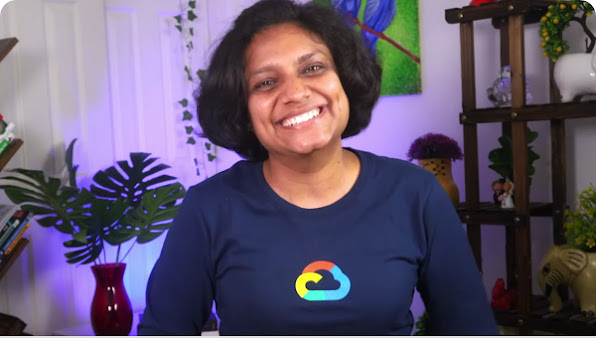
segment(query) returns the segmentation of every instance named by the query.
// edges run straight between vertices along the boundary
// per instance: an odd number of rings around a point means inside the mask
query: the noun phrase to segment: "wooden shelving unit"
[[[524,25],[537,22],[555,0],[504,0],[483,5],[449,9],[445,11],[445,20],[451,24],[460,24],[462,87],[462,111],[458,119],[463,126],[465,181],[465,201],[456,207],[462,221],[467,224],[468,239],[475,256],[478,268],[482,271],[481,225],[500,225],[506,228],[506,245],[507,287],[517,289],[518,303],[514,310],[495,310],[495,317],[500,325],[518,328],[521,335],[531,334],[533,330],[564,334],[596,335],[596,319],[584,317],[577,308],[569,304],[560,313],[550,313],[546,299],[532,294],[532,281],[530,223],[532,217],[552,217],[554,244],[565,244],[563,225],[564,221],[564,211],[567,207],[566,196],[565,119],[596,117],[596,101],[575,103],[560,103],[560,97],[552,76],[553,63],[549,63],[551,104],[527,105],[525,101]],[[479,201],[478,137],[477,128],[478,123],[501,123],[503,134],[512,137],[514,165],[513,173],[515,209],[509,210],[500,209],[491,202]],[[509,108],[478,109],[476,105],[474,38],[474,21],[491,19],[494,27],[500,30],[501,66],[510,65],[512,102]],[[529,198],[529,183],[527,173],[527,160],[526,129],[528,121],[550,121],[551,141],[552,203],[530,203]]]
[[[9,255],[3,258],[2,262],[0,262],[0,280],[2,279],[27,245],[30,242],[25,238],[21,238]],[[11,142],[0,156],[0,171],[4,169],[4,168],[23,144],[22,139],[14,138]],[[0,62],[3,60],[17,43],[19,39],[13,38],[0,39]]]

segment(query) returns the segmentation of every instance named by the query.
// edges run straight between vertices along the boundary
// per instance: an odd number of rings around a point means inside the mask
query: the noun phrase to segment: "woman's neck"
[[[311,209],[323,207],[334,203],[347,194],[356,182],[360,171],[360,161],[354,153],[340,147],[332,152],[315,152],[306,156],[296,157],[282,157],[271,156],[263,165],[263,173],[268,184],[279,196],[290,203],[302,208]]]

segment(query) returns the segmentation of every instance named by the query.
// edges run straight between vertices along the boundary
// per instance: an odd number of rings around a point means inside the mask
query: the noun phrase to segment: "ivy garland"
[[[575,21],[579,23],[587,36],[586,41],[586,52],[591,53],[596,43],[596,38],[586,24],[586,19],[592,15],[595,9],[587,1],[573,0],[568,1],[558,0],[556,4],[548,6],[546,14],[541,18],[539,26],[539,31],[542,41],[540,47],[544,49],[543,56],[548,58],[555,62],[559,57],[567,52],[569,48],[568,42],[562,39],[562,32],[569,27],[571,21]],[[581,16],[576,16],[577,11],[581,13]]]
[[[196,4],[196,0],[192,0],[184,4],[181,0],[181,13],[173,17],[176,22],[175,27],[182,35],[186,51],[186,57],[184,69],[184,73],[188,81],[192,83],[193,88],[197,87],[204,75],[204,70],[200,69],[195,72],[192,68],[192,56],[194,48],[193,40],[195,36],[193,27],[191,23],[199,17],[195,14]],[[204,166],[204,160],[211,162],[217,158],[217,146],[211,143],[197,132],[192,120],[196,121],[195,117],[192,112],[196,112],[196,107],[194,100],[184,97],[178,101],[182,111],[182,119],[185,123],[184,127],[187,138],[187,144],[194,146],[198,143],[195,137],[202,139],[203,146],[200,152],[207,158],[201,159],[194,158],[195,167],[197,176],[200,176],[199,166]]]

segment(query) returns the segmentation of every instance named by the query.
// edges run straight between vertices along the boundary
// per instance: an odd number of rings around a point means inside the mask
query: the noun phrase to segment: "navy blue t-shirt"
[[[410,334],[414,323],[410,308],[415,288],[419,290],[431,319],[433,334],[498,334],[492,312],[462,226],[448,196],[431,173],[406,161],[378,156],[364,151],[352,150],[358,155],[362,166],[359,176],[350,192],[332,205],[316,209],[303,209],[285,201],[272,190],[263,176],[262,163],[242,161],[227,170],[189,189],[165,241],[161,254],[150,276],[147,291],[147,305],[138,333],[152,335],[199,334],[210,313],[212,301],[216,302],[221,335],[361,335]]]

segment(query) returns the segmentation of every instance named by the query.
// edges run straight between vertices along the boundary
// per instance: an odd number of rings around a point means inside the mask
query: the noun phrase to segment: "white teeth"
[[[294,126],[299,124],[310,120],[315,117],[319,115],[320,111],[318,108],[316,108],[312,110],[297,116],[287,119],[282,122],[282,125],[285,127]]]

